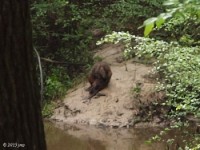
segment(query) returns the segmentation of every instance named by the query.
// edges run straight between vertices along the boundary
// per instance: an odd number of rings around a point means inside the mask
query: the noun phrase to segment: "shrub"
[[[148,58],[156,58],[155,64],[154,72],[160,74],[162,78],[159,79],[159,89],[165,91],[168,98],[168,100],[163,104],[168,105],[172,108],[171,111],[171,115],[177,117],[184,116],[188,113],[193,114],[200,116],[199,112],[200,100],[199,102],[200,96],[200,47],[187,47],[181,46],[177,43],[172,42],[168,43],[164,41],[159,41],[154,39],[139,37],[123,32],[113,32],[113,34],[107,35],[97,43],[100,44],[107,42],[117,43],[120,42],[124,42],[126,46],[125,45],[124,56],[127,58],[131,58],[133,52],[139,57],[143,59]],[[130,45],[132,40],[134,40],[134,45]]]
[[[71,80],[67,74],[65,74],[65,72],[62,68],[54,69],[56,68],[52,69],[50,75],[46,78],[45,83],[45,99],[48,100],[53,99],[57,99],[65,95],[67,89],[69,89],[72,85],[72,84]]]
[[[168,0],[163,4],[168,8],[166,13],[162,13],[157,17],[150,18],[145,21],[144,20],[143,26],[145,26],[144,35],[147,36],[151,33],[153,29],[157,29],[165,32],[167,32],[162,34],[166,34],[166,33],[174,39],[185,45],[200,45],[199,39],[200,37],[200,27],[199,29],[200,23],[200,1],[198,0],[185,0],[181,1],[175,0]],[[164,26],[161,25],[165,24],[164,25]]]
[[[158,15],[163,9],[162,2],[163,4],[164,0],[143,0],[145,1],[137,0],[125,0],[127,1],[121,0],[119,0],[105,8],[104,11],[105,12],[103,15],[104,18],[107,18],[106,21],[109,27],[111,27],[111,30],[119,31],[122,30],[132,30],[136,35],[136,31],[138,33],[140,33],[140,31],[137,31],[138,26],[142,23],[143,20],[148,18],[152,16],[150,15]]]

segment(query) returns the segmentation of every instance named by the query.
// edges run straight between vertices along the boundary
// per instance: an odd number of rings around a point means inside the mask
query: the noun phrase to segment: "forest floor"
[[[166,124],[166,123],[161,114],[165,113],[166,109],[163,110],[160,106],[156,106],[152,105],[154,102],[158,103],[163,100],[165,96],[162,92],[156,92],[155,89],[156,83],[155,76],[151,74],[152,66],[139,63],[133,60],[125,61],[122,58],[123,45],[104,45],[96,50],[95,56],[99,56],[100,57],[111,66],[112,73],[113,73],[109,86],[100,92],[106,95],[106,96],[93,97],[89,102],[85,102],[84,98],[88,96],[88,92],[84,90],[90,85],[87,81],[70,90],[67,94],[62,103],[56,108],[52,117],[50,118],[53,120],[60,121],[69,124],[84,124],[97,126],[102,127],[127,127],[135,125],[152,126],[162,125]]]

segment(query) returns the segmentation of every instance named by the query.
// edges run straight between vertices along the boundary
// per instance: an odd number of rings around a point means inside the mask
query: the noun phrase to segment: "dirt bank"
[[[106,94],[105,96],[96,97],[92,98],[90,102],[84,103],[84,98],[88,96],[88,94],[85,90],[89,85],[86,81],[70,91],[64,99],[62,106],[56,109],[51,119],[64,122],[68,124],[86,124],[98,126],[124,127],[132,126],[135,122],[134,118],[142,108],[141,106],[161,99],[162,95],[154,95],[155,87],[155,82],[148,78],[152,67],[137,63],[135,63],[131,60],[126,62],[122,60],[122,46],[118,45],[107,45],[98,50],[97,51],[96,56],[102,57],[104,61],[108,62],[111,66],[111,69],[113,73],[109,86],[105,89],[100,92]],[[158,123],[160,121],[157,117]]]

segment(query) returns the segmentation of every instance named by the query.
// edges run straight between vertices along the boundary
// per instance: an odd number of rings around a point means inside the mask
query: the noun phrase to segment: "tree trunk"
[[[41,113],[40,99],[38,81],[37,81],[35,64],[36,60],[33,59],[32,35],[30,19],[29,4],[29,0],[1,0],[0,3],[0,149],[17,149],[17,147],[24,147],[18,149],[37,150],[45,150],[46,148],[43,124]]]

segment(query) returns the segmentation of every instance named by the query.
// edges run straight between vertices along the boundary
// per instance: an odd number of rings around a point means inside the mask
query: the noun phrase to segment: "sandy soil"
[[[137,63],[135,63],[131,60],[126,62],[122,60],[122,46],[118,45],[107,45],[97,50],[96,55],[102,57],[104,62],[105,61],[110,64],[113,74],[110,82],[108,87],[100,92],[107,96],[93,97],[90,102],[84,103],[84,98],[88,96],[88,92],[84,90],[90,85],[86,81],[70,91],[64,99],[62,106],[56,109],[51,119],[69,124],[86,124],[98,126],[123,127],[128,127],[134,125],[134,116],[137,115],[141,105],[142,104],[151,102],[155,100],[155,96],[152,97],[152,93],[154,93],[155,89],[155,82],[147,78],[150,71],[151,71],[152,67]],[[139,89],[139,92],[133,92],[134,90]]]

